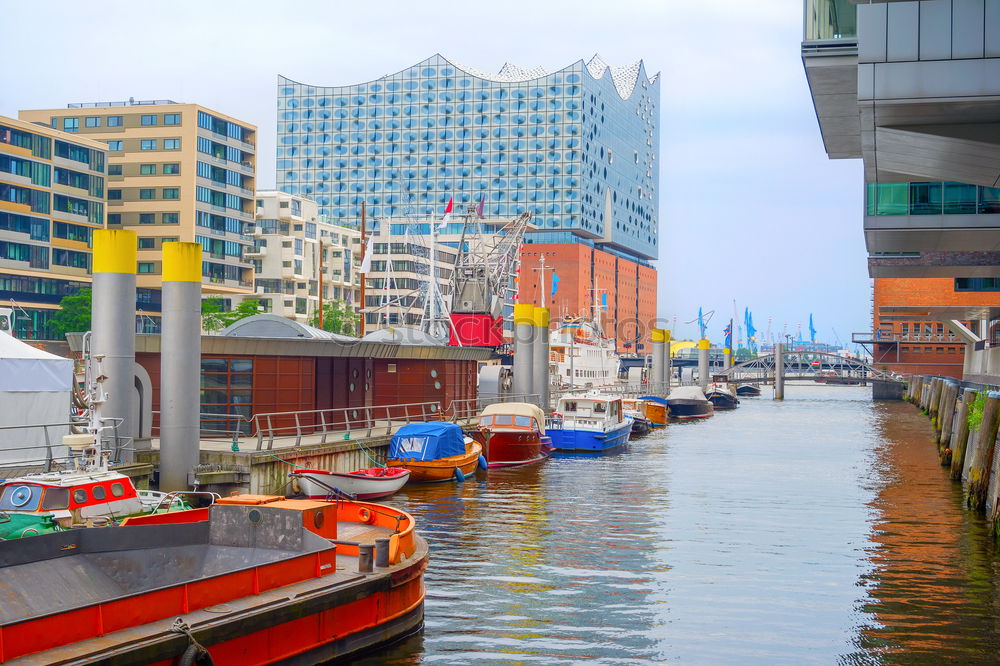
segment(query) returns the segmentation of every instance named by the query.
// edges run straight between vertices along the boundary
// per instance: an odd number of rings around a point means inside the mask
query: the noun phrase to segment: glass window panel
[[[202,372],[227,372],[228,368],[227,358],[204,358],[201,362],[201,366]]]
[[[976,212],[977,200],[977,186],[968,184],[953,182],[947,182],[943,184],[943,210],[944,214],[972,214]]]
[[[980,192],[979,213],[984,214],[996,214],[1000,213],[1000,188],[981,187]]]
[[[253,359],[231,359],[231,372],[253,372]]]
[[[884,183],[876,185],[876,215],[905,215],[908,213],[909,195],[909,187],[907,183]]]
[[[942,184],[935,182],[933,183],[910,183],[910,215],[940,215],[942,211]]]

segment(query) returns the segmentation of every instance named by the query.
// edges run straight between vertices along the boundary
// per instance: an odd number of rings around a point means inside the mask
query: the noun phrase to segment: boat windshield
[[[492,422],[492,416],[486,415],[488,416],[481,416],[479,423],[480,426],[487,426],[491,424]]]
[[[37,510],[42,494],[42,488],[39,486],[20,483],[13,483],[3,486],[3,492],[0,496],[0,510],[15,511],[33,511]]]
[[[602,414],[606,412],[607,408],[606,404],[598,402],[599,403],[595,403],[593,408],[595,413]]]
[[[528,416],[515,416],[515,425],[523,427],[530,427],[532,424],[532,418]]]
[[[494,425],[512,425],[514,417],[511,415],[494,415]]]
[[[42,506],[42,510],[58,510],[67,509],[69,505],[69,489],[60,487],[52,487],[47,489],[44,495]]]

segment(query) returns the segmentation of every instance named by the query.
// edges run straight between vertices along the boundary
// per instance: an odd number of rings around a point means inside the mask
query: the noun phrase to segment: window
[[[301,210],[302,204],[300,200],[294,199],[291,202],[291,214],[295,216],[301,216],[302,212]]]
[[[179,214],[175,212],[169,213],[162,213],[162,224],[179,224]]]
[[[139,237],[138,240],[138,249],[155,249],[155,239],[151,237]]]
[[[153,126],[157,125],[157,115],[141,115],[141,125],[146,126]]]
[[[180,148],[180,139],[164,139],[163,146],[164,150],[176,150]]]
[[[164,114],[164,125],[180,125],[180,114]]]
[[[108,199],[112,201],[121,200],[122,198],[122,189],[108,189]]]
[[[77,132],[79,127],[79,118],[63,118],[63,131],[68,132]]]
[[[179,188],[163,188],[162,195],[162,199],[179,199]]]
[[[139,220],[140,224],[155,224],[155,213],[139,213]]]
[[[162,165],[162,173],[165,175],[180,174],[180,167],[179,163],[166,163]]]
[[[108,143],[109,151],[123,151],[123,141],[119,140],[110,140],[106,143]]]
[[[122,497],[125,493],[123,484],[116,482],[111,485],[111,494],[115,497]]]
[[[105,487],[101,486],[94,486],[92,489],[92,494],[95,500],[101,501],[105,500],[107,496],[107,492]]]
[[[121,213],[111,213],[107,215],[108,219],[108,225],[121,225]]]
[[[123,116],[107,116],[107,127],[117,127],[122,126],[123,122]]]
[[[140,274],[149,274],[154,273],[154,262],[138,262],[137,267],[137,272]]]
[[[139,192],[140,199],[155,199],[155,188],[141,188]]]
[[[157,141],[154,139],[145,139],[141,140],[140,149],[143,150],[157,150]]]
[[[122,165],[118,164],[114,165],[108,165],[108,174],[111,176],[118,175],[122,175]]]
[[[69,505],[69,488],[51,487],[46,489],[43,497],[42,506],[42,511],[62,510],[67,509]]]
[[[87,117],[85,121],[85,126],[89,128],[96,127],[100,127],[100,117]]]
[[[156,164],[141,164],[140,167],[140,175],[156,175]]]

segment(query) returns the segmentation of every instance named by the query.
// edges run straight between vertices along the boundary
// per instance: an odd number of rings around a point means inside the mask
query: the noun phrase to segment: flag
[[[366,246],[362,261],[360,266],[359,271],[362,274],[368,273],[371,269],[373,246],[373,237],[369,237]]]
[[[733,329],[732,320],[730,320],[729,325],[724,329],[725,339],[725,347],[732,350],[732,335]]]
[[[553,270],[552,274],[552,278],[551,291],[550,298],[554,298],[558,289],[558,284],[560,279],[554,269]]]
[[[451,214],[453,209],[453,197],[451,197],[446,207],[444,216],[442,221],[439,226],[439,230],[444,229],[446,225],[450,222],[451,218]]]
[[[816,330],[813,324],[813,316],[811,312],[810,314],[809,323],[809,327],[811,342],[815,344],[815,338]]]
[[[476,214],[480,219],[484,219],[484,210],[485,200],[486,196],[484,191],[481,197],[480,201],[477,205],[475,210]]]
[[[607,292],[602,292],[601,297],[601,302],[602,310],[607,311]]]
[[[700,330],[700,338],[704,340],[706,332],[706,327],[703,318],[703,310],[699,306],[698,323]]]

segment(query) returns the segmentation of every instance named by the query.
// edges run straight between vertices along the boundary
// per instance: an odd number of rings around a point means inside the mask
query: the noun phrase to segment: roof
[[[403,345],[426,346],[444,346],[443,342],[420,329],[398,326],[392,326],[371,332],[361,339],[368,342],[390,343]]]
[[[544,422],[544,413],[538,406],[529,403],[510,402],[496,403],[488,405],[482,410],[481,415],[509,414],[519,416],[529,416],[534,418],[540,423]]]
[[[336,334],[295,321],[287,318],[272,314],[258,314],[238,320],[222,331],[221,335],[229,337],[299,338],[327,340],[335,340],[343,342],[356,342],[358,338]]]
[[[682,386],[671,389],[668,400],[676,399],[681,400],[691,400],[706,401],[707,399],[699,386]]]

